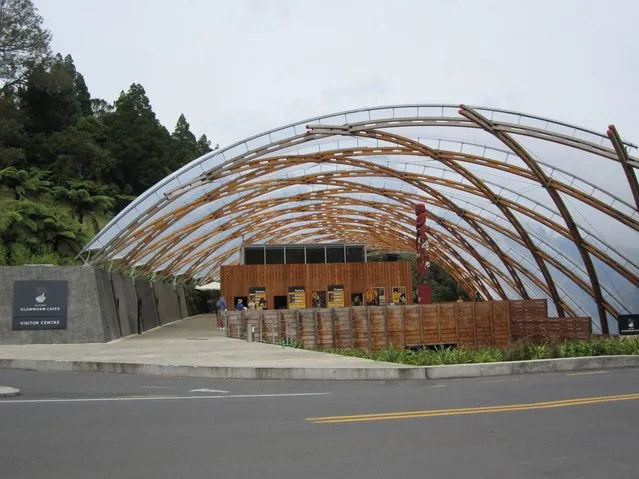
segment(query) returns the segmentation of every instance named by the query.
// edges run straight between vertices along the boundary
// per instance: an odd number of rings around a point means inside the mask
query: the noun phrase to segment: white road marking
[[[189,391],[192,392],[196,392],[215,393],[222,393],[227,394],[230,392],[228,391],[222,390],[208,389],[205,388],[201,389],[194,389]]]
[[[42,399],[4,400],[0,400],[0,405],[6,404],[29,403],[66,403],[89,402],[111,402],[134,401],[150,401],[173,400],[190,400],[213,399],[244,398],[267,398],[290,397],[302,397],[330,395],[332,393],[326,392],[321,392],[317,393],[298,393],[266,394],[255,394],[212,396],[158,396],[136,397],[132,396],[128,397],[90,398],[51,399]]]
[[[477,382],[486,383],[496,383],[503,382],[520,381],[520,379],[518,378],[509,378],[511,379],[507,379],[489,380],[479,381]]]
[[[566,376],[575,376],[588,375],[601,374],[605,374],[609,372],[607,371],[591,371],[589,372],[585,372],[571,373],[567,373]]]
[[[178,389],[174,387],[157,386],[140,386],[140,388],[147,389]]]
[[[429,387],[433,388],[443,388],[447,387],[447,385],[441,384],[439,385],[435,385]]]

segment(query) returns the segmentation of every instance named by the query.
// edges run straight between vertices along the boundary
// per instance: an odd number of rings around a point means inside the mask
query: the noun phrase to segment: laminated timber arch
[[[376,250],[415,251],[413,207],[419,202],[427,205],[427,225],[433,256],[463,287],[488,299],[546,297],[559,316],[591,315],[604,333],[608,333],[608,319],[638,307],[634,300],[639,290],[639,257],[632,244],[639,244],[639,190],[636,177],[639,160],[630,153],[637,147],[622,140],[613,124],[604,134],[544,118],[504,110],[452,105],[402,105],[349,111],[311,119],[266,132],[194,160],[144,193],[108,224],[85,248],[86,261],[136,273],[150,273],[169,279],[204,281],[218,279],[220,265],[238,262],[241,242],[363,242]]]

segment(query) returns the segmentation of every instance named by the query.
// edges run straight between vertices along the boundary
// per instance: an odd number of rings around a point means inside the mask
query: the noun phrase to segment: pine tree
[[[112,182],[118,185],[125,191],[128,184],[134,194],[140,194],[165,176],[171,171],[169,158],[171,142],[171,137],[167,130],[158,121],[151,107],[150,102],[143,87],[138,84],[133,84],[127,92],[122,92],[115,104],[114,112],[105,116],[104,120],[109,129],[109,142],[108,146],[114,159],[114,167],[109,177]]]
[[[190,130],[190,126],[185,117],[182,113],[178,119],[174,132],[171,134],[172,140],[172,156],[171,161],[173,170],[177,170],[182,166],[199,156],[198,144],[195,136]]]
[[[63,130],[76,123],[81,113],[80,103],[76,89],[74,74],[75,68],[69,56],[66,60],[57,54],[50,68],[41,65],[32,70],[27,77],[26,85],[19,92],[21,107],[26,116],[25,130],[32,135],[40,133],[46,135]]]

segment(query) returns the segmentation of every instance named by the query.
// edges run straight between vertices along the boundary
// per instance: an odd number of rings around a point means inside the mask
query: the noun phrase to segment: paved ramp
[[[109,372],[140,372],[148,374],[175,375],[190,375],[235,378],[312,379],[387,379],[410,378],[411,373],[419,374],[418,369],[403,365],[304,350],[227,338],[218,329],[213,315],[202,315],[160,327],[138,336],[133,336],[108,343],[90,344],[0,345],[0,367],[22,369],[91,370]],[[192,368],[204,368],[198,372]]]

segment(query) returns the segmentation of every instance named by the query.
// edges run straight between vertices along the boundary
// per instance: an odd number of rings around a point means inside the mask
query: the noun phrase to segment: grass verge
[[[418,366],[446,365],[543,359],[596,356],[619,355],[639,355],[639,338],[635,337],[611,338],[602,338],[594,337],[587,340],[579,340],[556,342],[535,343],[529,342],[518,342],[506,348],[486,347],[477,349],[455,348],[428,349],[418,350],[406,350],[398,349],[392,346],[380,351],[370,351],[358,349],[338,349],[328,348],[315,349],[318,351],[381,361]]]

